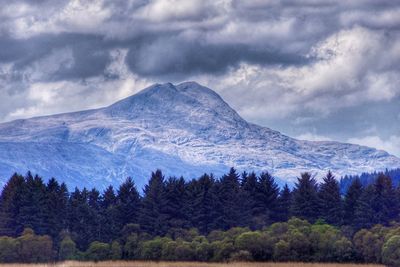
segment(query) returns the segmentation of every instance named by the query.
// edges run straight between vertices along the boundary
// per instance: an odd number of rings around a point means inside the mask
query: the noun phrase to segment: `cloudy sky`
[[[170,82],[177,83],[188,80],[195,80],[215,90],[247,120],[278,130],[293,137],[312,140],[336,140],[376,146],[400,157],[400,0],[354,0],[350,1],[310,0],[287,1],[261,0],[244,1],[226,0],[81,0],[46,0],[12,1],[0,0],[0,121],[99,107],[110,104],[156,82]]]

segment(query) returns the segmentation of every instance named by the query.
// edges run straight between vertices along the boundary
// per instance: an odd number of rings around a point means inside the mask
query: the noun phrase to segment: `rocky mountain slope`
[[[166,175],[183,176],[187,178],[195,178],[206,172],[213,172],[218,176],[227,172],[232,165],[239,170],[256,171],[269,171],[281,182],[293,182],[302,171],[309,171],[321,176],[330,168],[337,176],[345,174],[355,174],[388,168],[400,167],[400,159],[385,152],[367,147],[335,142],[316,142],[296,140],[271,129],[246,122],[215,92],[194,82],[187,82],[175,86],[171,83],[154,85],[134,95],[105,108],[64,114],[20,120],[0,124],[0,175],[1,183],[5,182],[13,172],[25,173],[30,170],[47,178],[54,177],[66,182],[69,187],[80,186],[103,188],[110,184],[117,185],[128,176],[134,177],[139,189],[144,185],[151,172],[160,167]]]

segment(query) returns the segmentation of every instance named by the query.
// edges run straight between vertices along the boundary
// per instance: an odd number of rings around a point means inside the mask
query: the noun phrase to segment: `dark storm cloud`
[[[108,11],[108,15],[100,21],[98,26],[85,28],[86,24],[72,26],[75,17],[48,21],[38,13],[33,14],[39,24],[45,21],[39,34],[25,39],[12,37],[12,27],[8,27],[9,35],[0,36],[0,61],[17,63],[15,67],[19,69],[47,55],[50,51],[62,47],[71,47],[75,64],[67,68],[60,68],[51,79],[65,79],[84,78],[101,74],[109,62],[109,50],[116,47],[125,47],[129,49],[127,61],[131,70],[139,75],[153,77],[170,75],[183,77],[194,74],[222,73],[243,63],[288,66],[308,63],[311,60],[307,56],[314,44],[346,25],[364,25],[371,27],[400,26],[389,14],[385,20],[378,23],[374,17],[368,17],[369,11],[378,16],[381,10],[390,12],[390,8],[397,5],[392,1],[380,1],[378,6],[375,1],[353,1],[349,3],[334,1],[262,1],[256,0],[251,2],[237,1],[226,1],[225,5],[214,4],[210,1],[193,1],[193,5],[200,10],[176,12],[157,4],[164,1],[112,1],[101,2],[101,8]],[[16,1],[22,5],[30,6],[34,12],[49,10],[67,13],[69,1]],[[1,14],[11,26],[25,14],[15,17],[9,14]],[[88,2],[83,1],[82,8],[89,7]],[[46,26],[51,31],[59,31],[55,33],[46,33]]]
[[[26,68],[36,61],[41,59],[53,51],[64,48],[68,48],[72,49],[74,62],[71,66],[62,66],[53,72],[51,77],[44,77],[49,80],[80,79],[103,74],[105,68],[110,61],[108,48],[112,45],[104,41],[103,36],[98,36],[85,34],[46,34],[24,39],[15,39],[8,37],[0,37],[0,62],[13,63],[13,72],[15,76],[18,73],[23,73]]]
[[[180,14],[167,15],[164,21],[157,21],[157,13],[154,18],[142,17],[132,19],[128,18],[150,1],[137,1],[129,5],[124,1],[112,2],[107,2],[102,6],[110,8],[111,15],[98,27],[82,32],[74,33],[67,23],[62,21],[52,23],[49,27],[56,25],[59,32],[53,33],[46,33],[46,27],[37,35],[25,38],[13,37],[12,27],[7,28],[7,34],[0,35],[0,61],[7,62],[14,62],[16,70],[22,69],[33,62],[42,58],[52,51],[66,46],[73,50],[75,64],[69,68],[60,68],[50,79],[65,79],[84,78],[101,74],[109,61],[108,54],[110,49],[117,47],[125,47],[129,49],[127,61],[132,71],[144,76],[171,75],[178,75],[182,77],[196,73],[222,73],[231,67],[236,67],[239,63],[244,62],[266,65],[290,65],[305,64],[307,60],[304,51],[288,51],[274,40],[264,40],[251,43],[243,43],[239,40],[231,40],[223,38],[216,43],[212,38],[205,39],[209,33],[214,31],[217,36],[218,31],[224,27],[225,21],[221,21],[215,25],[208,25],[206,20],[223,16],[211,8],[209,12],[198,12],[189,18]],[[45,1],[19,1],[27,5],[32,5],[38,13],[42,9],[49,10],[56,10],[65,7],[69,2]],[[200,34],[189,38],[181,37],[188,29],[184,24],[199,23],[192,26]],[[11,23],[17,19],[4,14],[5,20]],[[122,29],[128,33],[121,34],[113,41],[115,33]],[[37,13],[38,23],[46,19]],[[26,35],[33,34],[28,29]],[[62,22],[66,24],[64,30]],[[133,36],[129,35],[134,32]]]
[[[163,39],[159,39],[151,44],[142,44],[131,46],[128,54],[127,61],[132,71],[141,75],[146,76],[172,75],[180,77],[187,75],[200,74],[220,74],[237,65],[242,62],[261,65],[292,65],[305,64],[310,60],[303,55],[292,54],[266,48],[258,48],[240,44],[223,44],[219,45],[213,44],[196,43],[195,41],[189,42],[183,42],[179,40]]]
[[[186,75],[208,73],[216,74],[225,72],[228,68],[235,67],[242,62],[263,65],[294,65],[305,64],[311,60],[303,55],[282,51],[278,48],[253,47],[246,44],[210,44],[197,42],[193,40],[188,41],[168,36],[161,37],[157,34],[145,34],[126,40],[109,40],[100,35],[82,34],[67,34],[62,33],[41,35],[21,40],[8,37],[0,37],[0,62],[14,62],[14,71],[21,71],[34,62],[46,56],[52,51],[63,48],[69,48],[73,51],[74,65],[67,67],[61,67],[47,79],[52,80],[85,78],[102,74],[110,62],[109,51],[113,48],[127,48],[129,52],[126,60],[132,71],[140,75],[154,77],[159,75],[166,76],[170,75],[183,77]]]

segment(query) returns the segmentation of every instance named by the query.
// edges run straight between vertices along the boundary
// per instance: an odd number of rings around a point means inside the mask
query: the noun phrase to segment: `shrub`
[[[333,247],[334,259],[336,262],[347,262],[354,261],[355,259],[354,254],[354,249],[352,244],[351,241],[344,237],[342,237],[334,243]]]
[[[240,250],[240,251],[232,253],[230,259],[230,261],[243,262],[252,261],[253,259],[252,255],[249,251],[245,250]]]
[[[160,260],[162,256],[162,251],[163,245],[171,240],[172,239],[166,238],[157,238],[155,239],[143,242],[141,248],[141,256],[143,259],[152,260]]]
[[[120,243],[116,241],[115,241],[111,243],[110,254],[111,254],[110,256],[112,260],[120,260],[122,257],[122,249]]]
[[[14,262],[18,260],[19,259],[18,250],[18,243],[14,238],[8,237],[0,237],[0,262],[6,262],[4,263]]]
[[[274,260],[279,261],[288,261],[292,259],[291,256],[290,248],[289,243],[283,240],[279,240],[275,245],[274,247],[274,251],[273,256]]]
[[[375,262],[380,262],[381,256],[381,249],[383,245],[383,237],[380,237],[380,235],[371,231],[364,229],[362,229],[355,234],[353,238],[353,242],[355,247],[362,258],[366,262],[372,263]]]
[[[176,252],[177,242],[175,241],[169,241],[164,244],[162,248],[162,259],[167,260],[177,260]]]
[[[127,238],[126,242],[124,246],[123,253],[123,258],[128,259],[135,259],[139,258],[140,254],[139,249],[140,244],[139,243],[139,239],[137,234],[130,234]]]
[[[392,266],[400,266],[400,235],[395,235],[391,237],[384,243],[382,251],[382,261],[385,265]]]
[[[213,248],[211,244],[207,242],[203,242],[201,243],[197,243],[195,247],[195,250],[196,260],[203,261],[209,261],[213,256]]]
[[[288,227],[289,228],[287,223],[274,223],[268,228],[268,232],[272,237],[279,238],[283,237],[288,231]]]
[[[33,262],[47,262],[52,260],[53,256],[52,245],[53,247],[52,239],[48,236],[39,236],[35,235],[32,229],[27,228],[23,232],[22,236],[18,237],[17,241],[19,245],[18,248],[19,261],[32,263]]]
[[[216,241],[211,244],[213,249],[213,259],[211,260],[218,261],[222,261],[227,260],[229,259],[231,254],[235,251],[235,249],[232,243],[227,241]]]
[[[102,243],[97,241],[95,241],[91,243],[85,254],[85,258],[88,260],[95,261],[100,261],[109,259],[110,253],[110,245],[106,243]]]
[[[337,240],[340,236],[339,230],[327,224],[319,223],[315,223],[311,228],[311,232],[309,236],[310,243],[313,251],[314,251],[313,260],[319,262],[323,262],[334,261],[335,257],[334,250],[334,245]]]
[[[182,261],[188,261],[195,260],[195,250],[192,248],[190,243],[185,241],[183,242],[178,242],[175,250],[175,254],[177,259]]]
[[[74,241],[69,237],[71,236],[68,236],[64,237],[60,244],[59,255],[59,259],[62,260],[69,260],[76,259],[76,245]]]
[[[266,260],[271,259],[273,251],[273,243],[271,239],[264,233],[258,232],[244,232],[237,237],[235,241],[235,245],[238,250],[246,250],[251,253],[252,258],[256,260]]]
[[[302,261],[309,261],[310,259],[310,242],[306,236],[304,234],[297,230],[291,230],[290,233],[288,237],[288,241],[291,252],[296,259]]]

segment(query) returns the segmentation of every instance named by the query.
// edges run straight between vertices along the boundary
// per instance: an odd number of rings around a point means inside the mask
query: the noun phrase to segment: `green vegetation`
[[[395,266],[400,265],[400,240],[399,209],[400,189],[394,187],[390,178],[381,173],[371,185],[363,186],[358,179],[354,180],[345,194],[341,196],[339,185],[330,171],[319,185],[308,173],[303,173],[292,191],[286,185],[281,191],[270,174],[264,173],[259,175],[243,173],[240,177],[233,168],[229,173],[217,180],[211,175],[204,175],[196,180],[186,181],[182,178],[165,179],[160,171],[154,172],[141,197],[130,177],[116,191],[110,186],[102,194],[98,190],[76,189],[70,194],[65,185],[51,178],[46,185],[41,178],[30,174],[25,177],[14,174],[2,191],[0,200],[0,262],[42,262],[72,260],[87,261],[124,260],[145,260],[223,262],[227,261],[334,262],[382,263]]]
[[[252,231],[248,228],[237,227],[224,231],[213,231],[207,236],[200,235],[196,230],[182,230],[174,236],[152,237],[144,233],[129,233],[110,243],[92,242],[85,251],[78,251],[74,242],[67,234],[58,246],[53,246],[51,238],[47,236],[36,236],[31,229],[26,229],[19,238],[0,237],[0,262],[47,262],[55,259],[60,260],[74,259],[88,261],[127,260],[202,261],[270,261],[285,262],[290,261],[313,262],[357,262],[382,263],[392,266],[398,266],[400,262],[400,226],[395,225],[388,227],[377,225],[370,229],[363,229],[355,233],[353,238],[346,236],[346,229],[340,229],[320,221],[311,224],[307,221],[292,217],[288,222],[275,223],[260,230]]]

